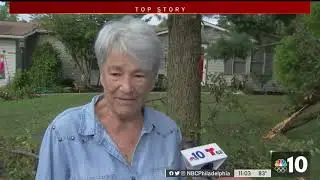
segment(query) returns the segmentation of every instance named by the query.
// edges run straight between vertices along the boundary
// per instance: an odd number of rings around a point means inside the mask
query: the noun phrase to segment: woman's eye
[[[138,78],[141,78],[146,77],[142,74],[136,74],[135,76]]]
[[[113,76],[120,76],[122,74],[118,73],[109,73]]]

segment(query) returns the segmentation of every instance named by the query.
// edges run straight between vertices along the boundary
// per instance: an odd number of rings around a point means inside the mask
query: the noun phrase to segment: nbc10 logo
[[[196,151],[191,153],[191,158],[190,156],[189,161],[192,161],[202,159],[206,157],[206,155],[209,156],[213,156],[219,154],[223,154],[223,151],[221,150],[215,150],[215,149],[211,147],[212,148],[207,148],[201,151],[202,150],[198,150]]]
[[[272,152],[271,164],[272,168],[271,167],[272,176],[277,177],[284,176],[288,176],[305,177],[309,176],[310,170],[309,172],[310,163],[310,159],[311,155],[310,152]]]

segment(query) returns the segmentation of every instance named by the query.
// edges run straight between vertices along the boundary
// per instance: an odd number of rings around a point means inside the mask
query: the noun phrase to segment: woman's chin
[[[119,116],[124,117],[132,117],[136,116],[140,111],[135,107],[121,106],[116,108],[115,109],[116,112]]]

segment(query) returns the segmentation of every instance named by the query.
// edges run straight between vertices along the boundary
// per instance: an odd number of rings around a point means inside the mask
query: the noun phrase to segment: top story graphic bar
[[[157,1],[10,1],[10,13],[15,14],[68,14],[72,13],[95,14],[137,14],[158,13],[181,14],[310,14],[311,1],[182,1],[163,1],[159,0]]]
[[[263,0],[200,0],[202,1],[219,2],[223,1],[234,2],[278,2],[280,1],[278,0],[267,0],[261,1]],[[175,2],[196,1],[194,0],[134,0],[136,2]],[[34,2],[38,1],[39,2],[43,2],[43,0],[9,0],[9,2]],[[280,2],[311,2],[311,0],[281,0]],[[90,2],[115,2],[115,0],[93,0]],[[47,2],[65,2],[65,0],[44,0]],[[89,0],[67,0],[70,2],[84,2]],[[133,0],[116,0],[119,2],[132,2]]]

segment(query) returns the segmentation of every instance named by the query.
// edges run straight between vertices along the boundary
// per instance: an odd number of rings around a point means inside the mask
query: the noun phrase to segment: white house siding
[[[16,44],[15,40],[0,39],[0,54],[3,54],[3,50],[7,51],[6,52],[4,55],[5,55],[5,79],[0,79],[0,87],[7,85],[14,77],[16,70]]]
[[[205,70],[203,71],[205,71],[205,75],[202,77],[207,78],[210,74],[219,73],[224,73],[224,61],[222,60],[217,60],[211,59],[209,60],[205,58],[205,67],[204,65]],[[204,79],[205,84],[206,83],[211,83],[207,81],[207,79]]]
[[[220,60],[210,60],[208,61],[206,55],[204,59],[203,72],[203,78],[202,82],[203,84],[206,80],[206,75],[212,73],[224,72],[224,62]],[[202,34],[203,47],[206,48],[206,44],[215,42],[217,39],[225,35],[225,33],[220,30],[215,29],[211,27],[205,26],[203,26],[202,30]],[[158,33],[158,36],[161,42],[165,57],[163,63],[162,61],[160,67],[159,71],[159,74],[163,74],[165,75],[167,74],[166,69],[168,49],[168,35],[167,31],[163,31],[162,33]],[[207,69],[205,68],[208,67]]]

